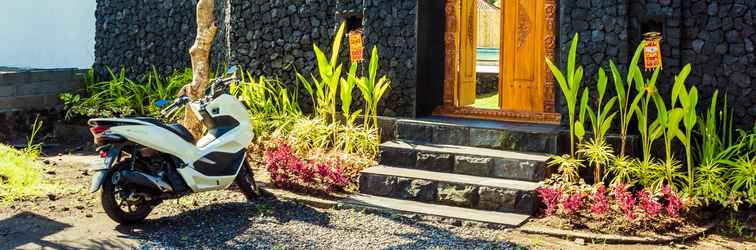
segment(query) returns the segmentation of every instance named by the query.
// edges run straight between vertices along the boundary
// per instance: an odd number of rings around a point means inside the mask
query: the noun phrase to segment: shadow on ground
[[[175,215],[149,219],[142,224],[134,225],[120,225],[116,227],[117,231],[131,238],[160,244],[169,247],[189,247],[198,244],[211,247],[222,247],[239,237],[244,236],[248,229],[254,227],[253,222],[255,217],[263,215],[270,217],[273,221],[269,223],[278,223],[282,224],[294,220],[326,227],[331,223],[328,214],[294,202],[285,201],[270,197],[265,197],[253,202],[237,202],[217,203],[202,207],[188,210]]]

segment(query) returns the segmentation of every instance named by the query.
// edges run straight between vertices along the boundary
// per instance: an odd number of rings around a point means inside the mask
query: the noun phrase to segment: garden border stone
[[[563,238],[564,237],[571,238],[569,239],[579,238],[596,241],[604,243],[617,244],[664,244],[676,241],[683,241],[697,237],[712,229],[718,225],[720,221],[714,221],[702,227],[698,227],[696,231],[687,234],[653,237],[627,236],[620,235],[586,232],[579,232],[540,226],[536,226],[525,224],[516,229],[521,232],[529,234],[537,234]]]

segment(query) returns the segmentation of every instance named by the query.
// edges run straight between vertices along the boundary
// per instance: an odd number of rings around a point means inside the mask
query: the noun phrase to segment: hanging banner
[[[651,32],[643,34],[645,43],[644,50],[644,62],[646,71],[651,71],[657,68],[662,68],[662,56],[660,44],[661,40],[661,34],[657,32]]]
[[[355,30],[348,33],[349,48],[351,61],[356,63],[363,61],[364,57],[363,52],[364,51],[362,35],[362,31],[361,29]]]

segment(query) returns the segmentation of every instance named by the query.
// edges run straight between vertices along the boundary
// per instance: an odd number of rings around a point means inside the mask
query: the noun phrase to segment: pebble
[[[175,249],[192,248],[192,242],[197,239],[202,239],[203,248],[216,249],[437,249],[516,249],[522,248],[497,238],[503,231],[481,227],[451,227],[446,222],[418,220],[418,216],[395,216],[391,214],[373,213],[363,213],[357,210],[347,209],[342,210],[313,208],[295,202],[264,198],[251,203],[243,201],[244,197],[236,195],[231,198],[223,198],[223,193],[232,193],[226,191],[197,194],[189,197],[201,205],[196,208],[182,208],[179,204],[166,202],[156,208],[153,217],[143,225],[152,233],[144,234],[142,249]],[[210,202],[213,198],[218,196],[219,202]],[[458,219],[451,223],[463,224]]]
[[[585,240],[582,238],[577,238],[573,241],[578,245],[585,245]]]

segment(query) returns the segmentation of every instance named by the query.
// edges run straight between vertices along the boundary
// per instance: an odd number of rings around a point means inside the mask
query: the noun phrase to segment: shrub
[[[635,220],[635,215],[634,208],[636,200],[632,193],[627,190],[627,186],[623,183],[619,183],[613,187],[612,194],[616,200],[617,204],[624,214],[628,220]]]
[[[604,186],[600,185],[596,190],[594,196],[593,203],[591,207],[591,211],[593,215],[602,215],[606,213],[609,209],[609,203],[608,199],[606,195],[606,190]]]
[[[545,213],[548,216],[553,214],[557,209],[560,201],[562,197],[562,190],[560,189],[548,187],[540,187],[536,189],[536,191],[543,202],[546,206]]]
[[[582,191],[577,191],[567,197],[562,203],[562,205],[564,209],[564,214],[569,215],[579,210],[583,204],[583,198],[585,195]]]
[[[43,195],[48,192],[53,191],[57,188],[45,180],[42,171],[42,165],[38,160],[38,151],[34,150],[18,150],[6,145],[0,144],[0,202],[10,202],[16,200]]]
[[[97,82],[95,78],[95,72],[91,68],[84,77],[84,89],[78,93],[63,93],[59,97],[64,104],[67,111],[66,118],[70,119],[77,116],[90,117],[135,116],[146,116],[159,117],[159,108],[153,104],[157,101],[163,99],[173,99],[181,88],[192,80],[192,69],[185,69],[181,71],[177,71],[167,77],[160,76],[154,68],[140,82],[127,78],[124,68],[117,74],[108,67],[109,80]],[[182,115],[180,111],[169,119],[174,120]]]
[[[279,187],[299,188],[307,190],[322,191],[328,192],[345,187],[348,183],[342,173],[339,159],[323,162],[306,161],[302,160],[294,153],[289,145],[283,141],[278,141],[274,147],[266,151],[266,162],[267,168],[275,185]]]
[[[638,192],[637,194],[639,205],[647,215],[651,217],[655,217],[660,213],[662,209],[662,205],[655,199],[652,196],[649,192],[644,189]]]
[[[669,216],[676,217],[678,216],[680,211],[682,207],[682,201],[679,197],[672,189],[669,185],[665,185],[662,189],[662,193],[667,202],[665,209],[665,210]]]

